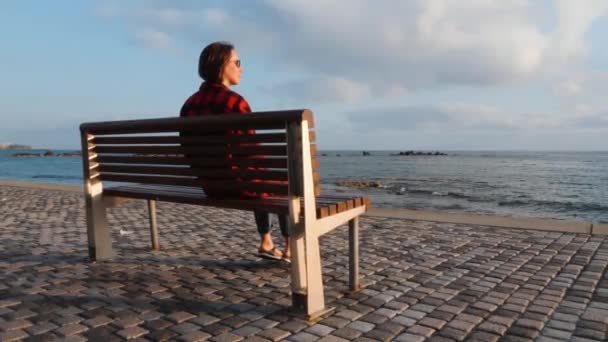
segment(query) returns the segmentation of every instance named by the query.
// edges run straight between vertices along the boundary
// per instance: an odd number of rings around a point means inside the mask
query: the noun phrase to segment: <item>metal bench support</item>
[[[349,221],[349,283],[350,291],[356,291],[360,289],[359,274],[359,219],[360,218],[356,217]]]
[[[150,230],[152,249],[156,251],[160,251],[159,237],[157,224],[156,209],[156,200],[148,200],[148,206],[150,226]]]

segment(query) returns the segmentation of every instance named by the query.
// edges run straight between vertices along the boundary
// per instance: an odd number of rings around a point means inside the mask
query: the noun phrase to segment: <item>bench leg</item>
[[[87,224],[87,231],[89,256],[92,261],[99,261],[109,259],[113,257],[113,252],[112,248],[111,235],[106,215],[106,208],[102,196],[101,188],[99,184],[99,188],[92,185],[90,193],[85,195],[86,218]]]
[[[306,234],[305,241],[306,267],[307,289],[306,293],[307,297],[306,302],[306,312],[308,320],[315,320],[329,313],[325,306],[323,282],[322,281],[322,271],[319,246],[319,237],[313,234]]]
[[[292,233],[291,238],[291,257],[292,261],[291,265],[292,289],[292,293],[301,293],[305,292],[306,284],[306,270],[305,249],[304,240],[303,236],[296,236]]]
[[[315,321],[332,312],[334,308],[330,309],[325,308],[324,292],[322,280],[322,273],[318,237],[312,234],[292,234],[291,239],[292,247],[292,298],[294,308],[304,312],[308,321]]]
[[[150,226],[150,230],[152,249],[156,251],[160,251],[159,237],[158,232],[156,212],[156,200],[148,200],[148,206]]]
[[[349,221],[349,283],[350,291],[356,291],[360,289],[359,274],[359,219],[360,218],[356,217]]]

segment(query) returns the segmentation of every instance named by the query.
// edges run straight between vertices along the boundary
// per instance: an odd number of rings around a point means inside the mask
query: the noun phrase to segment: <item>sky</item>
[[[254,111],[307,108],[314,112],[319,150],[608,150],[608,108],[604,89],[608,81],[608,1],[604,0],[293,0],[223,1],[205,0],[57,1],[4,0],[0,4],[0,143],[28,144],[38,148],[79,149],[79,125],[84,122],[177,116],[182,103],[201,85],[196,69],[201,48],[216,40],[233,42],[244,66],[241,84],[232,88],[246,98]]]

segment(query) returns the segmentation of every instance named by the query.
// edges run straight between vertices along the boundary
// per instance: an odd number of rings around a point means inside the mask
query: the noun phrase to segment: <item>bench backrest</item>
[[[312,111],[306,110],[291,110],[289,111],[261,112],[246,114],[231,114],[183,118],[171,118],[85,123],[80,126],[82,138],[84,173],[86,191],[93,191],[92,187],[100,187],[103,181],[130,183],[198,187],[212,190],[216,193],[239,193],[244,191],[289,196],[305,196],[306,191],[316,197],[320,194],[319,178]],[[255,134],[248,134],[251,130],[255,130]]]

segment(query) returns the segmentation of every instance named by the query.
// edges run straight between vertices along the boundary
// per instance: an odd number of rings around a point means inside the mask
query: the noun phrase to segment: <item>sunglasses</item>
[[[236,66],[240,68],[241,66],[241,60],[239,59],[237,60],[232,61],[234,62]]]

